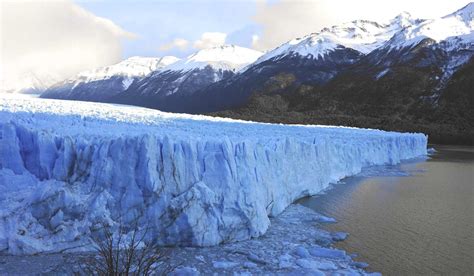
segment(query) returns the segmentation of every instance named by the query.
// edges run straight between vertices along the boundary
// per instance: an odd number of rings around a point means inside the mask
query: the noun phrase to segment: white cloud
[[[2,89],[7,89],[21,86],[23,82],[42,82],[50,85],[51,79],[61,80],[84,70],[115,63],[121,60],[122,46],[122,40],[133,38],[133,35],[123,30],[110,20],[96,16],[68,0],[57,0],[53,1],[1,1],[1,37],[0,62],[2,70]]]
[[[257,13],[254,20],[263,27],[263,32],[254,47],[261,50],[267,50],[275,47],[291,39],[309,34],[318,31],[322,28],[357,19],[364,19],[381,21],[390,19],[403,11],[409,11],[414,17],[427,18],[439,17],[463,7],[471,1],[469,0],[457,0],[443,1],[421,0],[399,0],[395,1],[367,0],[350,1],[346,0],[282,0],[270,3],[263,1],[257,1]]]
[[[254,34],[253,36],[252,34],[252,39],[251,44],[253,48],[259,47],[258,46],[260,38],[258,35]]]
[[[222,45],[224,45],[226,41],[227,35],[226,33],[216,32],[206,32],[202,34],[200,39],[195,41],[193,45],[195,49],[205,49],[214,47]]]
[[[180,38],[177,38],[172,41],[168,43],[161,45],[159,48],[160,51],[168,51],[172,49],[177,48],[182,51],[186,50],[188,48],[189,42],[188,40]]]

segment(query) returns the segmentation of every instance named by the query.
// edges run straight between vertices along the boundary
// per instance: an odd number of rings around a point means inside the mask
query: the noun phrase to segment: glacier
[[[31,254],[41,252],[61,252],[65,250],[85,250],[91,246],[89,238],[94,225],[105,222],[111,225],[137,223],[151,228],[150,237],[162,245],[209,246],[262,236],[270,225],[270,217],[276,216],[297,199],[319,193],[342,178],[359,173],[363,167],[393,163],[427,154],[427,135],[417,133],[400,133],[344,127],[264,124],[197,115],[173,114],[143,108],[119,105],[42,99],[13,95],[0,95],[0,252],[11,254]]]

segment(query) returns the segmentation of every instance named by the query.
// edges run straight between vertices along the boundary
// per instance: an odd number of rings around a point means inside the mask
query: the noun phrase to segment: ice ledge
[[[142,127],[145,131],[112,136],[102,134],[94,127],[88,128],[95,132],[57,131],[44,127],[47,123],[75,127],[78,121],[70,116],[19,112],[0,109],[0,237],[0,251],[16,254],[55,251],[88,243],[87,237],[91,226],[103,220],[113,224],[120,219],[127,224],[139,216],[141,224],[153,227],[153,237],[163,244],[205,246],[257,237],[266,232],[270,222],[268,217],[278,215],[291,203],[304,196],[316,194],[341,178],[358,173],[365,166],[384,164],[395,164],[403,160],[426,154],[427,136],[420,134],[404,134],[369,130],[317,127],[310,128],[236,123],[230,125],[219,122],[206,122],[208,128],[213,125],[218,129],[230,130],[228,135],[215,130],[212,136],[195,137],[170,131],[170,125]],[[200,121],[183,121],[179,129],[198,132]],[[83,117],[83,123],[94,124],[90,118]],[[247,132],[255,135],[236,135],[230,133]],[[107,127],[101,122],[104,133],[109,133]],[[115,128],[125,127],[120,122]]]

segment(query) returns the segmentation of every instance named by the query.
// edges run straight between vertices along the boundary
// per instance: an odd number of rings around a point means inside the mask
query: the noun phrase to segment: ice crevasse
[[[359,173],[364,166],[398,163],[402,160],[426,154],[427,139],[425,135],[352,128],[316,126],[293,126],[255,123],[209,117],[166,113],[142,108],[113,105],[10,97],[0,98],[0,251],[15,254],[58,251],[70,248],[87,248],[89,235],[93,225],[105,221],[110,224],[138,222],[150,228],[150,237],[162,244],[206,246],[246,239],[262,235],[270,225],[269,216],[276,216],[290,204],[301,197],[316,194],[341,178]]]

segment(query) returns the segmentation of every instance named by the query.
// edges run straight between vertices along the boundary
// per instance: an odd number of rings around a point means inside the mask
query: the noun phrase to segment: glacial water
[[[426,159],[411,160],[396,166],[382,166],[369,168],[357,176],[344,179],[342,185],[337,184],[324,195],[303,199],[300,203],[323,214],[337,219],[338,223],[326,226],[329,230],[349,232],[349,238],[335,245],[359,256],[355,259],[371,264],[368,271],[378,271],[385,275],[474,275],[474,147],[434,146],[437,152]]]

